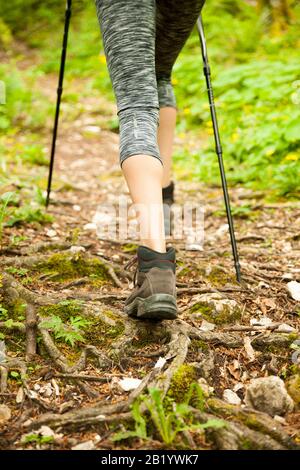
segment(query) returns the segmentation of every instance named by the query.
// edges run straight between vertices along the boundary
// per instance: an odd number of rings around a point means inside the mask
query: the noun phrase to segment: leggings
[[[109,73],[116,99],[120,133],[120,165],[130,156],[139,154],[150,155],[162,161],[157,142],[157,129],[159,122],[159,109],[163,107],[176,107],[176,101],[171,81],[172,68],[195,24],[205,0],[95,0],[96,7],[104,48]]]

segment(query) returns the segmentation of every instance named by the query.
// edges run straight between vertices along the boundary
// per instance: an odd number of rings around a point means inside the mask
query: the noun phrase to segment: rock
[[[9,407],[5,405],[0,405],[0,424],[2,424],[9,420],[11,417],[11,411]]]
[[[84,225],[83,228],[85,230],[96,230],[97,228],[96,224],[94,223],[88,223]]]
[[[50,237],[48,238],[52,238],[54,237],[58,234],[57,233],[54,229],[50,229],[46,231],[46,236]]]
[[[92,440],[89,440],[76,445],[71,448],[73,450],[93,450],[95,448],[94,444]]]
[[[212,322],[218,324],[223,324],[232,323],[241,317],[241,310],[237,302],[233,299],[229,299],[218,293],[213,293],[211,294],[204,294],[198,295],[195,299],[196,302],[193,307],[193,312],[201,313],[203,318],[209,322]]]
[[[246,405],[259,411],[264,412],[272,416],[277,415],[281,416],[293,410],[294,406],[294,402],[287,392],[284,382],[279,377],[273,376],[253,379],[246,389],[245,401]]]
[[[202,331],[213,331],[215,329],[216,325],[205,320],[203,320],[199,329]]]
[[[76,246],[74,245],[70,247],[70,251],[71,253],[75,253],[75,254],[80,252],[84,252],[87,250],[82,246]]]
[[[235,384],[233,388],[233,391],[236,392],[244,388],[244,387],[243,383],[239,382]]]
[[[299,301],[300,301],[300,283],[299,283],[296,281],[291,281],[287,283],[287,288],[290,295],[294,300]]]
[[[97,133],[101,132],[101,128],[99,126],[91,125],[86,125],[83,130],[88,133],[95,134],[99,134]]]
[[[285,273],[282,275],[282,279],[285,280],[289,280],[289,281],[293,280],[293,274],[291,273]]]
[[[250,324],[253,326],[260,326],[267,327],[273,324],[273,323],[272,319],[266,316],[260,316],[259,319],[255,318],[250,319]]]
[[[297,329],[285,323],[281,323],[283,324],[280,324],[277,330],[278,332],[289,333],[297,332]]]
[[[41,386],[39,393],[45,395],[43,396],[50,397],[52,395],[53,391],[50,383],[45,384],[42,388]]]
[[[229,389],[225,389],[223,393],[223,400],[230,404],[235,405],[241,405],[241,400],[237,394],[231,390]]]
[[[118,385],[125,391],[130,391],[135,389],[140,385],[141,381],[140,379],[133,378],[127,377],[129,378],[124,378],[118,381]]]

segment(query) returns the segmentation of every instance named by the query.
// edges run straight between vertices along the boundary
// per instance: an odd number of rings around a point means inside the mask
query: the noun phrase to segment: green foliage
[[[299,197],[298,175],[300,170],[300,136],[299,127],[300,71],[296,48],[298,37],[296,30],[300,22],[300,6],[295,8],[295,24],[290,25],[286,33],[274,38],[266,34],[263,18],[258,19],[256,9],[244,2],[239,2],[235,8],[232,2],[221,1],[217,3],[212,1],[206,4],[203,14],[212,71],[212,78],[223,146],[226,169],[229,180],[233,183],[266,189],[279,196]],[[201,71],[201,60],[195,60],[195,55],[200,56],[197,34],[192,35],[174,68],[174,84],[180,111],[180,116],[178,128],[182,134],[191,129],[201,131],[202,147],[196,150],[186,145],[176,156],[177,168],[185,174],[186,164],[189,160],[189,173],[193,178],[220,184],[218,163],[214,150],[213,132],[204,79],[199,78]]]
[[[39,445],[52,443],[54,441],[54,437],[52,436],[42,436],[39,434],[29,434],[28,436],[27,434],[22,442],[23,444],[34,443],[40,444]]]
[[[20,376],[19,372],[15,371],[11,371],[10,374],[11,377],[15,379],[19,379],[20,377]]]
[[[173,402],[173,407],[172,411],[166,411],[163,399],[162,391],[151,387],[148,391],[150,394],[141,396],[134,404],[132,408],[132,413],[135,423],[134,430],[130,430],[119,432],[114,435],[113,440],[117,441],[135,437],[142,439],[150,438],[147,431],[147,422],[142,413],[142,408],[146,408],[146,413],[149,414],[154,430],[165,445],[171,445],[176,439],[178,435],[184,431],[202,432],[205,428],[218,428],[224,426],[224,422],[217,419],[209,420],[205,423],[193,423],[192,414],[191,409],[188,402],[178,403]],[[191,399],[196,389],[194,386],[188,394],[188,399]]]
[[[8,313],[7,309],[4,308],[0,302],[0,321],[6,320],[8,317]]]
[[[39,144],[36,144],[32,145],[28,145],[24,147],[22,157],[21,155],[22,160],[32,165],[48,166],[49,164],[49,160],[45,155],[45,150],[43,146]]]
[[[86,342],[82,335],[82,331],[89,325],[88,321],[79,316],[71,317],[68,324],[64,323],[62,319],[59,316],[53,315],[47,320],[42,321],[41,327],[49,330],[53,332],[55,339],[60,340],[73,347],[76,342]]]
[[[26,274],[28,273],[28,269],[26,268],[18,268],[11,266],[12,267],[7,267],[6,270],[8,273],[17,275],[22,277],[27,275]]]
[[[6,105],[0,105],[0,131],[11,132],[13,128],[25,130],[27,129],[40,131],[45,124],[47,117],[51,116],[49,100],[43,98],[43,94],[35,88],[36,79],[42,75],[40,69],[31,69],[24,71],[19,71],[16,64],[12,61],[9,65],[4,64],[0,64],[0,80],[4,80],[6,91]],[[30,144],[25,145],[25,152],[33,152],[30,148]]]
[[[115,433],[112,439],[114,441],[118,441],[127,439],[131,438],[148,439],[147,430],[147,424],[146,420],[143,416],[140,409],[142,400],[136,400],[133,404],[131,409],[131,413],[134,420],[134,430],[130,430],[122,431]]]
[[[275,35],[270,31],[268,18],[263,11],[260,15],[254,2],[231,0],[212,0],[204,5],[203,15],[225,161],[226,172],[230,183],[267,190],[272,197],[299,197],[298,175],[300,168],[299,106],[300,94],[299,41],[300,4],[293,3],[293,18],[284,32]],[[42,166],[47,164],[47,159],[39,140],[39,135],[52,126],[54,104],[45,92],[37,90],[36,81],[45,74],[58,72],[65,5],[59,0],[47,0],[43,2],[28,0],[25,11],[21,5],[23,0],[13,0],[0,5],[0,43],[9,48],[14,35],[38,50],[39,60],[30,67],[20,70],[18,60],[24,58],[21,53],[13,54],[7,63],[0,64],[0,79],[6,83],[7,103],[0,106],[0,130],[6,134],[0,145],[0,163],[10,159],[6,149],[10,147],[11,156],[26,165]],[[175,155],[176,171],[182,177],[220,185],[218,164],[214,149],[214,141],[201,58],[198,35],[195,28],[174,66],[173,80],[179,111],[177,130],[184,143]],[[78,0],[74,6],[69,39],[63,112],[65,121],[73,122],[85,109],[84,98],[104,96],[110,100],[114,98],[105,60],[94,3],[87,0]],[[116,131],[118,124],[115,118],[109,115],[105,125]],[[23,139],[19,146],[14,144],[16,137],[21,131]],[[77,87],[73,85],[73,78],[80,79],[80,95]],[[44,200],[42,192],[36,196],[41,204]],[[3,179],[7,180],[7,171],[3,171]],[[102,109],[101,113],[106,116],[107,110]],[[192,139],[185,136],[188,131]],[[191,145],[190,140],[198,145]]]
[[[33,207],[28,204],[15,210],[6,223],[7,226],[11,227],[15,225],[26,224],[36,222],[41,224],[45,224],[53,221],[53,216],[45,212],[45,209],[38,207]]]
[[[0,246],[1,246],[3,234],[3,231],[4,221],[8,213],[7,211],[7,207],[10,201],[13,197],[13,193],[12,192],[8,192],[1,196],[0,201]]]

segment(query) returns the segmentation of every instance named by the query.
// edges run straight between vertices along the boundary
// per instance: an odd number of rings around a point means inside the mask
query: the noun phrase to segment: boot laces
[[[130,271],[132,267],[133,266],[137,263],[138,259],[138,257],[139,256],[135,255],[124,265],[124,269]],[[136,285],[137,279],[138,267],[136,267],[133,278],[133,283],[135,287]]]

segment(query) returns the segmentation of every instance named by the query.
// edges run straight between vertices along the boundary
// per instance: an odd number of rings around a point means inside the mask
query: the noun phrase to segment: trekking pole
[[[208,95],[213,126],[215,143],[219,166],[222,184],[224,198],[229,229],[232,251],[237,281],[241,283],[241,275],[238,252],[231,209],[225,172],[219,130],[218,125],[211,78],[211,73],[208,58],[205,35],[201,15],[197,19],[197,27],[201,46],[203,62],[203,69],[206,81]]]
[[[55,112],[54,124],[52,138],[52,142],[50,162],[47,188],[46,207],[48,207],[50,199],[51,186],[53,170],[55,154],[56,142],[58,126],[61,98],[63,90],[63,85],[65,65],[67,49],[68,36],[71,14],[72,0],[67,0],[66,4],[65,17],[64,31],[62,47],[61,55],[61,59],[58,84],[57,93],[56,111]]]

